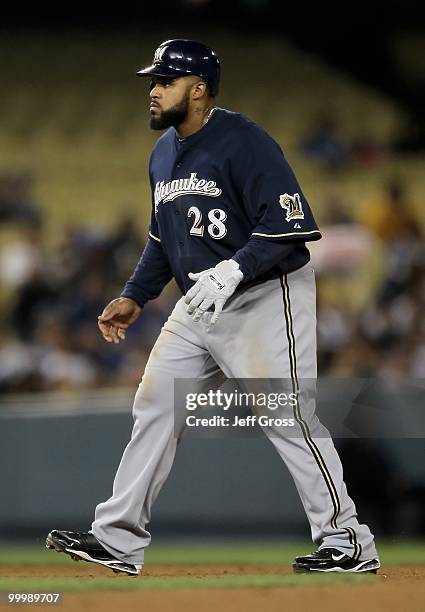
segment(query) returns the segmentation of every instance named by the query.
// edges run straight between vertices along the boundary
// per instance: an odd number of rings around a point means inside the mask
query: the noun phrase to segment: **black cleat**
[[[296,557],[293,563],[293,568],[296,573],[307,572],[328,572],[347,573],[345,572],[358,573],[367,572],[375,574],[380,567],[380,563],[378,559],[360,560],[355,560],[335,548],[324,548],[309,555]]]
[[[142,566],[124,562],[113,557],[108,551],[103,548],[99,542],[91,532],[79,532],[52,530],[48,535],[46,541],[46,548],[66,553],[75,561],[84,560],[102,565],[111,569],[116,573],[125,573],[130,576],[138,576]]]

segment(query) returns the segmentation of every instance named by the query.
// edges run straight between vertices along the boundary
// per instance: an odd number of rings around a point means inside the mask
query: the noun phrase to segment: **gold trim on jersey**
[[[307,424],[302,417],[298,400],[294,407],[294,416],[301,428],[303,436],[313,455],[317,463],[325,481],[332,500],[334,511],[331,521],[331,525],[335,530],[339,529],[336,520],[340,512],[340,503],[336,489],[329,471],[319,449],[312,438]],[[293,330],[293,325],[289,293],[289,286],[286,274],[280,278],[284,301],[287,333],[289,344],[289,350],[293,391],[299,397],[299,387],[297,373],[296,359],[295,338]],[[355,532],[351,527],[341,528],[348,532],[350,542],[355,548],[354,560],[358,560],[361,553],[361,547],[357,540]]]
[[[148,233],[151,238],[160,243],[161,242],[160,238],[159,238],[154,235],[149,231]]]
[[[305,236],[314,234],[318,234],[321,235],[321,232],[318,230],[312,230],[314,231],[302,232],[296,232],[277,234],[270,234],[254,232],[250,235],[255,236],[268,237],[275,238],[279,237],[296,236]]]

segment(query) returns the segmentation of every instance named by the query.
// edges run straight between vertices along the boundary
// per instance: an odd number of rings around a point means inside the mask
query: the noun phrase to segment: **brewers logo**
[[[304,214],[301,203],[299,194],[297,192],[292,196],[286,193],[280,196],[279,202],[282,208],[286,209],[286,221],[291,221],[295,219],[304,219]]]
[[[161,63],[162,59],[162,58],[167,47],[160,45],[162,46],[158,47],[155,53],[153,62],[154,64],[158,64]]]

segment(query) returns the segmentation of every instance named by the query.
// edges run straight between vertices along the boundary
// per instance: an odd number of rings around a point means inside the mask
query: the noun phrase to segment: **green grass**
[[[240,576],[176,577],[155,577],[133,578],[121,577],[89,578],[85,580],[78,578],[36,578],[32,579],[24,578],[0,578],[0,592],[60,592],[83,591],[127,591],[154,590],[229,588],[268,588],[343,584],[350,583],[375,584],[374,576],[356,575],[312,575],[302,574],[300,575],[248,575]]]
[[[314,546],[305,542],[298,543],[281,541],[265,542],[256,541],[251,544],[233,542],[214,542],[190,544],[185,543],[163,544],[152,545],[146,552],[146,565],[174,565],[239,564],[249,565],[258,564],[290,564],[296,555],[311,552]],[[67,555],[44,549],[44,543],[37,547],[0,549],[0,565],[26,565],[30,566],[45,565],[68,565],[73,563]],[[379,552],[382,563],[386,565],[399,565],[406,564],[425,565],[425,542],[419,541],[405,541],[401,542],[379,542]]]
[[[23,577],[11,578],[1,578],[1,566],[33,567],[40,566],[73,566],[74,562],[66,555],[43,549],[42,545],[36,548],[12,548],[0,550],[0,592],[56,592],[118,590],[129,591],[151,589],[161,590],[211,588],[255,588],[288,587],[353,583],[376,584],[376,577],[369,575],[353,575],[323,574],[319,575],[299,574],[280,575],[276,569],[273,574],[260,575],[184,576],[159,577],[147,576],[137,578],[115,575],[100,577],[91,577],[89,564],[78,564],[78,572],[83,566],[87,566],[87,578],[66,577],[38,578]],[[280,565],[287,571],[295,555],[313,550],[311,544],[304,542],[300,543],[271,541],[256,541],[251,544],[236,542],[216,542],[189,544],[188,543],[158,544],[148,549],[146,555],[146,566],[163,565],[175,566],[180,565],[264,565],[271,564]],[[405,541],[401,542],[381,542],[379,548],[381,560],[384,566],[409,564],[416,565],[425,565],[425,543],[418,541]]]

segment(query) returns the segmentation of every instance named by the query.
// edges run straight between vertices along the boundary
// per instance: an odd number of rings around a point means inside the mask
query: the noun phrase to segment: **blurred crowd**
[[[137,262],[144,247],[142,233],[131,218],[123,218],[109,231],[99,232],[83,225],[64,227],[63,235],[52,248],[46,246],[42,215],[31,194],[31,176],[27,175],[2,177],[0,181],[0,230],[13,227],[13,237],[0,244],[0,319],[1,331],[0,358],[0,392],[4,393],[135,385],[140,381],[149,352],[179,293],[175,287],[170,286],[159,299],[146,306],[140,319],[130,329],[125,342],[118,345],[107,344],[101,337],[97,327],[97,317],[110,299],[117,297]],[[324,244],[313,255],[320,290],[321,280],[350,275],[350,267],[369,266],[369,248],[373,241],[379,241],[384,250],[381,279],[373,293],[359,311],[353,312],[337,302],[323,299],[319,290],[318,317],[319,370],[322,375],[361,376],[425,376],[425,245],[423,231],[402,183],[394,179],[363,203],[359,217],[355,219],[342,202],[330,197],[323,218],[319,220],[325,238],[316,245]]]
[[[372,138],[362,138],[352,139],[348,138],[339,122],[333,114],[323,111],[314,118],[301,139],[298,146],[299,152],[310,161],[318,165],[324,170],[332,172],[337,172],[345,169],[351,165],[356,164],[366,167],[374,166],[391,156],[392,150],[397,148],[395,143],[385,145],[377,142]]]
[[[108,344],[103,340],[97,327],[97,318],[108,301],[118,296],[144,249],[143,233],[138,230],[133,218],[124,217],[109,231],[100,232],[84,226],[68,226],[63,231],[63,235],[54,247],[47,248],[41,214],[32,203],[32,213],[16,216],[0,214],[2,222],[1,229],[14,227],[11,236],[0,247],[0,280],[1,292],[0,323],[2,334],[0,345],[0,393],[29,392],[132,385],[140,381],[150,349],[175,300],[175,290],[165,291],[161,299],[147,305],[141,318],[128,332],[126,342],[117,346]],[[0,210],[4,207],[1,199]]]
[[[330,202],[327,221],[322,226],[325,249],[336,250],[334,257],[328,255],[321,275],[319,258],[319,280],[327,275],[350,274],[350,265],[369,268],[373,255],[370,247],[378,242],[381,247],[381,268],[375,289],[357,313],[337,303],[321,302],[319,297],[318,316],[319,370],[323,375],[398,378],[422,378],[425,374],[425,247],[423,228],[402,182],[393,178],[385,184],[380,192],[372,195],[363,202],[357,219],[351,218],[342,205]]]

